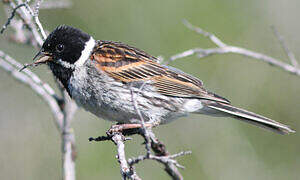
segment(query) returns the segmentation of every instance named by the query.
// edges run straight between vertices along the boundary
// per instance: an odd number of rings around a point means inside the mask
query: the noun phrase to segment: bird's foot
[[[114,135],[118,133],[123,135],[126,136],[137,134],[142,134],[141,130],[142,128],[142,124],[115,124],[117,125],[112,125],[110,129],[106,131],[107,136],[100,136],[95,138],[90,136],[89,141],[104,141],[111,140],[111,139]],[[149,123],[145,123],[145,128],[150,128],[154,126],[154,125]],[[130,140],[131,138],[128,137],[124,139],[126,140]]]
[[[106,132],[108,136],[109,135],[116,133],[122,133],[123,135],[127,135],[140,134],[140,129],[143,127],[142,124],[115,124],[117,125],[112,125],[110,129]],[[153,125],[149,123],[145,123],[145,128],[149,128],[153,127]]]

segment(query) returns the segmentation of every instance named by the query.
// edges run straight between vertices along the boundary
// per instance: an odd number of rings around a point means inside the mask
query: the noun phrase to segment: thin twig
[[[271,26],[271,28],[273,31],[279,42],[281,46],[284,50],[288,57],[294,67],[298,68],[298,63],[293,52],[289,49],[282,35],[280,35],[280,34],[276,28],[274,27],[276,26]]]
[[[77,108],[74,104],[70,102],[64,103],[63,113],[60,106],[60,105],[55,97],[53,89],[47,84],[42,82],[36,74],[27,69],[21,72],[18,71],[22,65],[13,59],[9,56],[0,51],[0,66],[8,72],[14,77],[21,82],[28,85],[47,102],[49,106],[53,113],[55,123],[59,131],[62,135],[63,145],[62,149],[63,169],[63,179],[68,180],[75,180],[75,160],[76,156],[75,143],[75,139],[74,134],[70,126],[70,122]]]
[[[41,24],[38,16],[39,14],[39,8],[42,0],[37,0],[36,3],[35,10],[32,10],[29,4],[29,1],[31,0],[27,0],[25,3],[25,6],[28,11],[33,18],[38,31],[41,35],[42,40],[44,41],[46,38],[47,37],[42,25]]]
[[[133,166],[129,166],[129,165],[126,159],[125,150],[125,141],[126,141],[132,138],[127,138],[123,135],[121,131],[117,131],[110,129],[105,133],[108,135],[104,136],[100,136],[96,138],[89,137],[89,141],[98,141],[96,142],[102,141],[106,141],[111,140],[117,147],[117,156],[116,156],[120,165],[120,172],[123,180],[126,180],[127,178],[133,180],[140,180],[140,179],[135,170]]]
[[[191,151],[182,151],[182,152],[168,156],[158,156],[150,154],[149,157],[143,156],[139,156],[136,158],[132,158],[128,161],[130,166],[131,166],[140,162],[141,161],[148,159],[153,160],[155,160],[161,163],[166,164],[170,164],[168,163],[174,164],[178,167],[184,169],[184,166],[180,165],[176,160],[173,159],[182,156],[191,154]]]
[[[147,159],[154,160],[165,165],[165,171],[169,174],[172,179],[183,179],[182,175],[180,173],[177,168],[177,167],[181,168],[185,168],[177,162],[174,158],[192,153],[190,151],[186,152],[181,152],[177,154],[175,154],[171,156],[161,156],[153,155],[152,156],[150,147],[154,148],[154,146],[151,146],[151,139],[153,144],[158,143],[156,138],[154,137],[149,137],[152,135],[154,136],[154,133],[145,127],[145,122],[143,117],[138,107],[136,95],[139,95],[142,91],[144,87],[147,83],[145,81],[138,90],[136,94],[135,94],[133,89],[132,87],[130,88],[132,100],[135,110],[137,113],[142,123],[142,135],[145,139],[146,155],[143,155],[136,158],[132,158],[128,160],[129,166],[134,169],[134,164],[140,163],[139,162]],[[168,154],[165,152],[161,154]]]
[[[54,94],[54,90],[47,84],[41,81],[37,75],[30,71],[30,70],[26,69],[26,71],[19,72],[20,67],[22,67],[22,65],[12,58],[6,54],[4,52],[0,51],[0,56],[1,68],[12,75],[15,78],[21,82],[25,84],[30,86],[32,89],[34,91],[44,99],[44,100],[49,106],[51,110],[54,117],[54,121],[57,128],[60,132],[62,132],[63,122],[63,116],[64,116],[61,110],[56,97]]]
[[[5,30],[9,25],[10,24],[12,19],[13,19],[15,15],[17,10],[22,7],[26,5],[27,4],[23,3],[19,5],[14,8],[12,12],[10,18],[9,16],[6,22],[3,26],[0,32],[2,35]]]
[[[220,47],[224,47],[228,46],[217,37],[213,34],[209,32],[205,31],[202,29],[198,27],[194,26],[186,20],[184,18],[183,23],[185,26],[193,31],[194,31],[199,34],[201,34],[206,37],[207,37],[214,43],[218,46]]]
[[[120,133],[115,133],[112,138],[112,140],[117,146],[117,150],[118,154],[117,157],[120,164],[120,171],[124,180],[127,178],[134,180],[140,180],[140,179],[137,175],[135,171],[134,172],[130,166],[129,168],[129,166],[126,159],[125,152],[125,144],[124,146],[125,137]]]
[[[64,102],[64,106],[63,111],[64,115],[63,124],[63,129],[62,138],[63,142],[62,151],[62,155],[63,171],[64,171],[63,175],[63,179],[68,180],[75,180],[75,162],[76,156],[75,141],[75,137],[73,129],[71,127],[71,122],[75,113],[77,110],[77,106],[75,102],[71,99],[65,90],[62,91]]]
[[[69,97],[66,92],[62,92],[63,99],[59,98],[54,91],[49,85],[42,82],[39,77],[27,69],[21,72],[17,71],[22,67],[22,65],[1,51],[0,52],[0,67],[11,73],[13,77],[28,85],[47,102],[49,106],[52,111],[54,117],[55,123],[62,137],[62,159],[63,163],[62,178],[64,180],[75,180],[75,159],[76,155],[75,144],[75,136],[70,124],[74,114],[76,112],[77,108],[76,104]],[[12,14],[5,25],[3,29],[6,29],[10,22],[15,16],[17,14],[32,35],[39,46],[42,46],[43,42],[46,38],[46,34],[44,30],[42,25],[39,20],[39,10],[42,0],[37,0],[34,11],[31,8],[29,4],[30,0],[27,0],[24,2],[20,0],[15,1],[20,5],[16,6],[14,2],[10,1],[8,4],[13,9]],[[31,44],[34,46],[36,44]]]
[[[184,21],[184,24],[190,29],[198,33],[210,38],[210,40],[218,46],[217,48],[211,48],[207,49],[197,48],[191,49],[175,55],[171,56],[169,60],[173,61],[177,59],[187,57],[196,54],[198,58],[203,58],[211,55],[220,54],[225,54],[230,53],[237,54],[252,58],[263,61],[271,65],[273,65],[293,74],[300,76],[300,69],[296,66],[285,63],[284,62],[270,56],[243,48],[235,46],[228,45],[226,44],[217,37],[211,33],[206,32],[199,28],[192,25],[186,21]],[[296,64],[295,62],[292,64]]]
[[[43,43],[43,39],[41,35],[37,29],[38,29],[33,21],[33,17],[29,11],[27,10],[30,10],[26,7],[29,6],[28,3],[28,1],[24,2],[20,0],[16,0],[18,4],[25,4],[25,7],[20,7],[19,9],[21,10],[17,11],[16,12],[16,13],[26,26],[28,29],[32,34],[35,40],[39,46],[40,47]],[[9,6],[12,8],[10,9],[15,9],[17,6],[13,1],[9,1]]]
[[[173,180],[182,180],[183,178],[181,174],[176,167],[184,169],[183,168],[185,167],[181,165],[173,158],[186,155],[191,154],[191,151],[187,151],[185,152],[180,152],[180,153],[169,156],[158,156],[150,154],[148,157],[144,156],[140,156],[136,158],[132,158],[128,160],[129,165],[132,167],[133,165],[138,163],[147,159],[154,160],[164,165],[165,166],[165,170]]]
[[[271,65],[273,65],[293,74],[300,76],[300,69],[286,63],[284,63],[276,59],[258,52],[251,51],[243,48],[232,46],[227,46],[223,48],[217,48],[203,49],[199,48],[191,49],[170,57],[170,60],[173,61],[177,59],[187,57],[196,54],[198,58],[202,58],[213,55],[220,54],[226,54],[230,53],[237,54],[256,59],[263,61]]]
[[[131,97],[135,110],[137,113],[142,123],[142,129],[144,136],[145,141],[145,145],[147,153],[146,156],[149,156],[151,153],[151,146],[149,134],[147,128],[146,128],[144,119],[138,107],[137,101],[134,91],[132,87],[130,87]],[[141,93],[142,90],[146,83],[145,81],[138,90],[137,94]]]

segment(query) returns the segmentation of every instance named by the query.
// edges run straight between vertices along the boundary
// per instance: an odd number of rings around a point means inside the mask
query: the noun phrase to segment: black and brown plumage
[[[143,93],[137,93],[137,102],[144,118],[149,123],[162,124],[173,120],[190,113],[195,113],[216,116],[229,116],[273,131],[282,134],[290,133],[294,131],[285,125],[260,115],[232,106],[228,100],[205,89],[201,80],[193,76],[174,68],[159,64],[156,58],[138,49],[119,42],[107,41],[95,41],[92,37],[78,29],[68,26],[60,26],[52,32],[46,40],[40,52],[43,55],[33,64],[47,63],[54,74],[63,84],[74,100],[80,105],[97,116],[105,119],[125,123],[133,123],[132,118],[138,122],[139,117],[134,107],[130,94],[129,85],[137,83],[147,84]]]
[[[230,103],[228,100],[207,91],[203,87],[202,81],[192,76],[173,68],[169,68],[158,63],[156,58],[138,49],[134,48],[122,43],[109,41],[98,41],[98,45],[94,50],[90,58],[95,61],[98,68],[105,72],[116,80],[125,83],[129,83],[135,81],[154,81],[153,85],[156,87],[158,92],[164,95],[169,96],[187,98],[195,98],[211,100],[226,103]]]

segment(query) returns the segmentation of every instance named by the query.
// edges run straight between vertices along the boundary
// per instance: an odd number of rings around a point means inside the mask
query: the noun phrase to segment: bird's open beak
[[[33,59],[33,60],[37,60],[30,64],[24,64],[24,66],[18,71],[21,71],[27,68],[28,67],[32,66],[33,67],[37,66],[41,64],[44,64],[48,62],[53,60],[51,54],[43,51],[43,49],[41,49],[36,55]]]

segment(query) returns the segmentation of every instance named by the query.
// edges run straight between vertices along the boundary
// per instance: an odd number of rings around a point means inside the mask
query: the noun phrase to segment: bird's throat
[[[68,86],[69,85],[69,81],[74,71],[75,70],[71,68],[67,68],[55,63],[50,63],[48,64],[51,70],[54,75],[62,84],[66,90],[69,94],[71,96]]]

